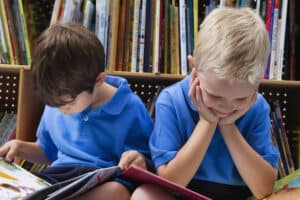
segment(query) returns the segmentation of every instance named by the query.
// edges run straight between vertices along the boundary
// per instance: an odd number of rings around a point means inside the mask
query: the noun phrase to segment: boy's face
[[[70,103],[58,107],[60,111],[64,113],[65,114],[73,114],[81,112],[86,109],[90,104],[91,106],[92,98],[92,94],[86,91],[82,92],[75,98],[72,98],[68,95],[60,97],[65,101]]]
[[[200,87],[204,104],[214,112],[218,117],[223,118],[237,111],[245,109],[249,104],[253,97],[257,91],[259,85],[253,85],[248,82],[235,79],[220,78],[215,72],[210,71],[208,72],[201,72],[197,75],[200,83]]]

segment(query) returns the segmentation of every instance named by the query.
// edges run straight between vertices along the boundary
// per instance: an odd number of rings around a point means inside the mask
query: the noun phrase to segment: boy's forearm
[[[240,133],[238,129],[235,125],[225,125],[223,126],[219,126],[222,135],[231,155],[234,162],[241,176],[251,191],[256,197],[260,198],[264,197],[272,192],[272,189],[276,179],[277,175],[277,170],[275,169],[256,152],[245,140]]]
[[[43,151],[38,143],[34,142],[21,142],[20,145],[19,149],[19,153],[18,156],[29,161],[39,163],[45,164],[49,164],[50,163],[47,157]]]
[[[174,159],[172,159],[169,163],[162,166],[158,168],[159,175],[164,177],[178,184],[185,186],[191,181],[199,167],[203,159],[211,140],[216,128],[216,123],[213,124],[203,120],[198,122],[191,136],[182,148],[179,150]]]

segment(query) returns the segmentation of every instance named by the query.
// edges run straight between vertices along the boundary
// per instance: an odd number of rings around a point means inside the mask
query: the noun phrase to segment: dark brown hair
[[[53,106],[60,106],[66,104],[61,98],[64,94],[74,98],[83,91],[92,92],[94,88],[98,74],[105,70],[105,57],[104,50],[102,45],[94,33],[91,32],[81,25],[72,23],[62,25],[60,24],[54,25],[45,30],[37,39],[31,63],[34,79],[34,87],[44,103]]]

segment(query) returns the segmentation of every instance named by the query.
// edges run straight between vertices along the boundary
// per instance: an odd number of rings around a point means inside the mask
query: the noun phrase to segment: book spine
[[[133,31],[132,40],[132,51],[131,62],[131,66],[130,71],[132,72],[136,72],[137,61],[138,45],[138,37],[139,29],[138,31],[139,23],[139,12],[140,8],[141,0],[135,0],[134,4],[133,13],[133,28],[132,33]]]
[[[283,65],[284,57],[284,49],[286,29],[287,11],[288,4],[288,0],[282,0],[281,24],[280,31],[279,43],[279,47],[278,68],[278,77],[276,78],[282,78]]]
[[[58,19],[59,12],[61,5],[62,1],[61,3],[61,0],[55,0],[54,6],[53,9],[51,18],[50,23],[50,25],[52,25],[56,23],[57,23]]]
[[[4,63],[8,64],[9,63],[9,59],[7,47],[6,40],[5,42],[4,30],[1,18],[0,20],[0,64]]]
[[[97,0],[96,3],[96,13],[98,21],[96,21],[97,27],[96,34],[98,38],[101,42],[104,48],[104,51],[106,55],[107,53],[107,41],[108,23],[108,19],[109,5],[109,1],[105,0]]]
[[[179,0],[179,21],[180,39],[180,63],[181,73],[182,75],[186,75],[187,73],[187,44],[186,19],[186,6],[184,0]]]
[[[12,46],[12,52],[13,52],[12,56],[13,60],[12,64],[19,64],[19,60],[18,57],[19,57],[17,40],[16,38],[15,31],[13,23],[13,19],[11,11],[9,8],[9,0],[4,0],[4,5],[6,16],[8,27],[9,34],[11,46]]]
[[[152,67],[152,71],[153,73],[157,73],[159,72],[158,67],[159,69],[159,42],[160,24],[160,7],[161,5],[160,0],[156,2],[155,13],[154,30],[153,50],[152,55],[153,53]]]
[[[273,13],[273,18],[272,35],[271,46],[270,63],[269,79],[277,79],[277,72],[278,72],[277,68],[278,66],[276,61],[277,39],[278,41],[277,35],[278,37],[278,11],[279,7],[278,0],[274,0],[276,1]]]
[[[124,69],[124,71],[130,71],[131,67],[132,46],[133,34],[133,28],[134,4],[134,0],[130,0],[129,3],[127,13],[126,22],[126,35],[125,42],[126,40],[125,46],[124,64],[125,64]]]
[[[164,37],[164,45],[163,49],[164,51],[163,70],[164,73],[169,73],[170,57],[170,50],[169,52],[170,46],[170,26],[169,19],[170,1],[168,0],[166,0],[164,6],[164,24],[163,29],[164,29],[163,33]]]
[[[21,63],[22,64],[26,65],[29,64],[27,59],[25,43],[24,31],[22,27],[22,23],[21,19],[20,12],[18,4],[18,0],[13,0],[11,3],[11,8],[14,15],[13,16],[13,21],[14,27],[16,31],[17,38],[20,55],[20,59]]]
[[[256,5],[256,9],[255,10],[258,15],[260,15],[260,14],[261,0],[257,0]]]
[[[0,1],[0,9],[1,17],[0,15],[2,22],[3,30],[6,43],[8,51],[8,56],[9,62],[10,64],[14,64],[13,53],[12,45],[11,44],[11,40],[8,28],[8,24],[7,20],[6,13],[4,6],[4,1]]]
[[[116,65],[116,70],[118,71],[122,71],[123,62],[124,46],[125,41],[124,40],[125,36],[125,32],[126,14],[126,8],[127,0],[121,0],[119,19],[118,32],[117,50]]]
[[[193,14],[194,30],[194,47],[196,44],[196,40],[198,32],[198,0],[193,0]]]
[[[147,0],[142,0],[141,9],[140,23],[139,36],[139,48],[138,65],[138,70],[139,72],[143,72],[144,60],[145,41],[145,35],[146,17],[146,10]]]
[[[145,36],[144,54],[144,59],[143,72],[147,72],[149,71],[150,57],[150,52],[151,46],[150,42],[152,29],[152,25],[153,21],[151,20],[152,6],[152,1],[150,0],[145,0],[147,1],[146,6],[146,19]]]
[[[20,25],[21,23],[21,28],[23,31],[23,36],[25,44],[25,48],[27,61],[27,64],[30,64],[31,62],[31,52],[29,42],[29,38],[27,28],[27,23],[25,17],[23,5],[22,0],[18,0],[18,8],[20,15],[21,21]]]
[[[118,26],[119,22],[120,3],[120,0],[112,0],[110,4],[111,4],[110,8],[110,21],[109,32],[108,37],[109,35],[109,40],[108,40],[110,45],[109,49],[108,65],[107,63],[109,72],[110,71],[114,71],[116,68],[116,64],[117,48],[117,44],[119,28]]]
[[[83,26],[84,26],[89,29],[91,30],[92,22],[92,18],[94,14],[95,8],[94,4],[90,1],[92,0],[85,0],[83,4],[83,18],[82,22]]]

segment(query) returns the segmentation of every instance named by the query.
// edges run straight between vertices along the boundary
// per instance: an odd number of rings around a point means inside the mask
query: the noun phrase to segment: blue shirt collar
[[[117,90],[113,97],[107,102],[101,106],[101,110],[107,113],[112,115],[116,115],[120,114],[125,107],[128,101],[128,99],[130,96],[129,94],[132,92],[130,88],[126,79],[119,77],[106,75],[105,82],[117,88]]]
[[[191,77],[191,75],[188,75],[187,77],[183,79],[180,83],[184,96],[185,100],[186,101],[188,105],[193,111],[198,112],[197,108],[195,107],[190,98],[189,95],[188,96],[190,86],[189,85]]]

